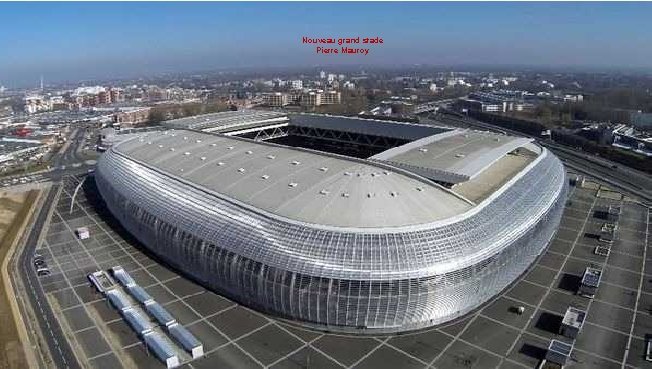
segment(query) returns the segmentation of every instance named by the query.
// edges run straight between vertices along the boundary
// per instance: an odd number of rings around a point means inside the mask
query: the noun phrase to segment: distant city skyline
[[[362,65],[379,66],[423,64],[432,65],[494,66],[525,65],[535,67],[559,67],[652,70],[652,31],[647,24],[652,17],[652,3],[305,3],[37,3],[1,3],[0,8],[0,85],[11,87],[38,86],[42,74],[46,83],[66,80],[128,78],[168,72],[174,73],[227,68],[302,67],[317,65]],[[313,46],[300,43],[303,37],[383,37],[384,44],[372,46],[369,55],[317,55]]]

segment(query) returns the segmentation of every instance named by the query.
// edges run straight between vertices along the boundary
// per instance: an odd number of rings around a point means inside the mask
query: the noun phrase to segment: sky
[[[387,66],[416,64],[477,66],[518,65],[553,67],[584,67],[618,69],[643,68],[652,70],[652,3],[545,3],[488,3],[464,2],[460,3],[290,2],[259,3],[155,2],[110,2],[26,3],[0,2],[0,86],[36,85],[41,75],[48,81],[134,77],[169,72],[188,72],[234,68],[283,67],[352,64]],[[382,37],[384,44],[372,46],[368,55],[323,55],[315,53],[315,46],[300,43],[303,37]]]

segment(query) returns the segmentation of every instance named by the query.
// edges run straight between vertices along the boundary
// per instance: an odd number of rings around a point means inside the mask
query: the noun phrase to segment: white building
[[[353,90],[357,87],[356,86],[355,83],[349,81],[345,81],[342,86],[344,89]]]
[[[274,92],[276,93],[267,93],[263,95],[263,100],[265,105],[272,107],[282,107],[288,105],[288,95],[284,93],[278,92]]]
[[[48,100],[46,100],[43,96],[37,95],[32,95],[34,96],[29,96],[25,98],[25,112],[29,114],[33,114],[38,112],[47,111],[51,109],[51,105],[50,105]]]
[[[290,81],[290,87],[293,89],[298,90],[303,88],[303,84],[302,80],[294,80]]]

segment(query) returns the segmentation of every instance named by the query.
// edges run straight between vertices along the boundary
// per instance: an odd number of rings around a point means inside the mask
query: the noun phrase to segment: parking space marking
[[[550,286],[546,287],[546,291],[543,296],[539,301],[536,307],[534,312],[528,319],[524,327],[519,330],[519,333],[516,339],[511,345],[506,354],[505,357],[507,357],[511,354],[520,338],[521,338],[529,326],[536,315],[537,311],[550,293],[553,287],[551,286],[555,285],[562,273],[562,271],[574,249],[575,249],[577,242],[583,233],[583,231],[590,218],[593,209],[597,201],[597,196],[591,205],[585,218],[584,222],[573,243],[570,252],[566,255],[562,264],[556,273]],[[501,366],[504,360],[502,357],[500,362],[497,366],[497,368]]]
[[[649,230],[650,214],[650,210],[648,207],[647,212],[647,220],[645,236],[645,242],[643,250],[643,262],[641,268],[641,277],[639,281],[638,292],[635,304],[633,316],[627,343],[626,345],[624,355],[623,353],[622,367],[625,367],[629,354],[630,350],[633,333],[635,326],[637,313],[643,287],[645,264],[647,261],[646,254],[647,256],[647,250],[649,239]]]

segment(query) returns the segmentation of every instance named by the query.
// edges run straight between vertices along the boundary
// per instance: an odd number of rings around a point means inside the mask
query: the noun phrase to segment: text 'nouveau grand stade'
[[[393,122],[312,115],[287,115],[269,112],[229,112],[166,122],[168,130],[141,133],[115,143],[99,161],[95,179],[108,207],[125,228],[162,259],[212,289],[260,311],[330,330],[365,332],[398,332],[439,324],[466,314],[491,298],[521,275],[549,243],[559,224],[567,192],[564,168],[555,156],[529,139],[468,130]]]

